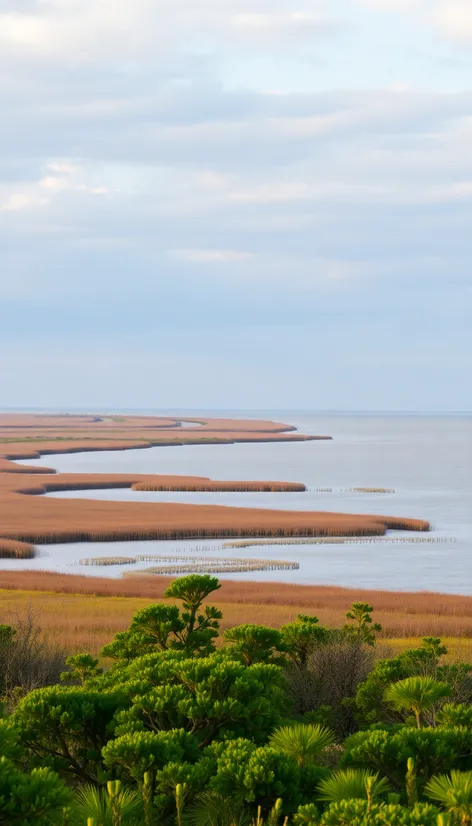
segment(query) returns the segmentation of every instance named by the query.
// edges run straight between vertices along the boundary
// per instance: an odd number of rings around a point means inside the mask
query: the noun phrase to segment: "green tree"
[[[155,732],[149,731],[142,731],[125,734],[108,742],[102,751],[105,766],[111,770],[114,775],[128,782],[133,781],[139,783],[143,780],[145,773],[152,772],[154,776],[157,771],[163,769],[168,763],[188,761],[195,762],[201,757],[198,741],[192,734],[182,729]]]
[[[472,772],[461,772],[452,770],[450,775],[435,776],[430,779],[426,786],[425,791],[426,795],[431,799],[438,802],[449,812],[458,818],[461,826],[469,826],[472,822]]]
[[[0,759],[0,824],[7,826],[22,826],[26,823],[32,826],[61,826],[63,808],[69,803],[70,796],[68,791],[55,773],[46,768],[33,769],[30,774],[24,773],[14,766],[8,758],[3,755]]]
[[[245,624],[230,628],[224,632],[224,639],[231,644],[231,656],[235,655],[247,665],[258,663],[283,662],[280,655],[284,648],[280,631],[261,625]]]
[[[335,735],[327,728],[320,725],[304,724],[295,724],[281,727],[270,736],[269,745],[273,748],[295,759],[299,766],[314,763],[324,749],[333,744]]]
[[[199,575],[195,574],[176,579],[165,592],[165,597],[181,600],[183,606],[182,619],[184,623],[184,627],[182,631],[176,634],[177,638],[176,647],[184,650],[189,653],[197,652],[201,654],[211,652],[214,648],[213,640],[218,636],[219,621],[222,617],[222,613],[213,606],[206,606],[202,614],[198,614],[204,600],[212,593],[221,587],[218,579],[209,575]]]
[[[159,603],[148,606],[137,613],[133,618],[128,630],[117,634],[113,640],[103,648],[102,655],[120,661],[128,661],[155,651],[180,650],[192,654],[206,655],[214,649],[214,640],[218,635],[219,621],[223,615],[215,606],[204,606],[203,613],[199,613],[203,601],[214,591],[221,587],[217,579],[208,575],[195,575],[176,579],[165,592],[166,598],[182,600],[183,609],[181,612],[178,606]]]
[[[294,664],[301,668],[305,668],[307,664],[309,656],[315,647],[328,641],[330,634],[328,629],[319,625],[318,617],[299,614],[295,621],[281,626],[282,642],[289,658]]]
[[[127,661],[157,651],[163,651],[176,647],[178,636],[184,631],[185,625],[177,606],[159,603],[148,606],[135,614],[128,630],[117,634],[113,640],[103,648],[102,655],[116,660]]]
[[[68,688],[59,686],[31,691],[19,704],[13,716],[13,721],[18,728],[20,739],[33,765],[45,765],[54,769],[62,776],[68,777],[75,776],[83,782],[95,783],[102,778],[102,763],[101,750],[112,736],[114,729],[114,717],[117,710],[124,705],[124,697],[115,691],[87,690],[81,687]]]
[[[366,603],[358,602],[354,602],[349,610],[346,614],[346,618],[351,621],[343,626],[343,632],[347,638],[362,642],[368,645],[374,645],[376,641],[376,634],[382,630],[380,623],[373,623],[372,617],[373,607]]]
[[[279,667],[269,664],[256,664],[251,666],[229,659],[222,651],[206,657],[186,657],[183,652],[169,651],[136,659],[116,673],[103,676],[104,687],[110,683],[127,697],[127,708],[117,716],[117,735],[148,730],[156,732],[182,728],[194,735],[202,748],[217,738],[223,736],[246,736],[263,743],[280,720],[286,705],[283,676]]]
[[[440,664],[440,659],[447,650],[438,638],[424,638],[421,647],[403,652],[395,658],[379,660],[368,676],[357,688],[355,699],[355,712],[358,723],[363,727],[381,722],[392,723],[403,721],[403,718],[385,698],[385,693],[390,684],[412,676],[428,676],[448,684],[451,688],[453,701],[469,703],[472,699],[472,666]]]
[[[47,768],[34,769],[30,774],[18,768],[24,761],[23,751],[18,741],[18,733],[10,721],[0,720],[0,813],[0,825],[5,826],[22,826],[26,823],[36,826],[60,826],[62,822],[62,811],[70,802],[70,794],[56,774]]]
[[[82,685],[90,679],[102,673],[103,669],[98,667],[98,659],[87,653],[81,653],[66,658],[66,664],[70,670],[62,673],[60,676],[61,681],[66,682],[74,682]]]
[[[231,796],[242,804],[261,807],[263,813],[267,814],[279,798],[283,799],[284,813],[288,814],[296,809],[298,805],[304,802],[302,770],[298,767],[296,760],[281,753],[270,747],[259,747],[247,740],[238,739],[227,743],[215,744],[213,749],[217,762],[216,774],[210,779],[210,788],[223,796]]]
[[[402,712],[406,711],[414,714],[418,728],[422,727],[425,712],[433,710],[444,698],[450,696],[451,690],[447,684],[439,682],[429,677],[410,677],[390,685],[385,694],[386,701],[392,704],[396,710]]]

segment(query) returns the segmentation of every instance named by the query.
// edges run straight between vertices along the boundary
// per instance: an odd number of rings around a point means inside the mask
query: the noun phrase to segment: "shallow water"
[[[269,417],[295,425],[301,432],[332,435],[333,441],[168,447],[135,450],[56,455],[28,462],[33,465],[50,464],[60,472],[163,473],[206,476],[216,479],[303,481],[310,489],[305,493],[193,493],[137,492],[122,489],[51,494],[57,497],[107,499],[123,501],[172,501],[307,510],[319,510],[409,516],[430,520],[433,530],[429,537],[441,540],[433,543],[360,543],[341,545],[279,545],[238,550],[216,550],[222,541],[209,542],[95,543],[43,546],[44,557],[15,563],[15,567],[36,568],[104,576],[118,576],[136,566],[86,567],[77,563],[84,557],[171,553],[188,555],[189,548],[204,544],[209,556],[285,559],[299,562],[300,570],[226,575],[230,578],[412,590],[430,590],[457,593],[471,593],[472,509],[472,417],[394,416],[299,416],[275,412]],[[361,494],[349,490],[356,486],[395,488],[392,494]],[[12,568],[12,561],[0,561],[2,568]],[[332,488],[332,492],[318,492],[316,488]],[[246,413],[243,418],[258,418],[255,414]],[[141,563],[139,567],[148,567],[151,563]]]

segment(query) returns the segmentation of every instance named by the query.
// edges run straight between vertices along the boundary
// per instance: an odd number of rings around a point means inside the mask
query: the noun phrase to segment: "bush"
[[[102,750],[105,765],[112,771],[114,776],[120,777],[126,781],[133,781],[141,783],[145,773],[150,771],[155,772],[162,769],[171,762],[196,762],[201,755],[196,738],[181,729],[179,730],[163,731],[156,733],[150,731],[126,734],[110,741]]]
[[[319,822],[320,826],[366,826],[367,822],[371,826],[437,826],[439,811],[436,807],[429,804],[417,804],[412,808],[406,808],[399,805],[373,804],[369,811],[367,802],[359,800],[347,800],[332,804],[326,811]]]
[[[281,653],[284,649],[281,631],[268,627],[251,624],[237,625],[225,631],[224,638],[231,646],[229,653],[231,657],[239,659],[248,666],[257,662],[268,663],[281,662]]]
[[[447,772],[454,768],[463,771],[472,770],[472,731],[462,728],[443,729],[439,728],[402,728],[398,731],[382,730],[359,732],[345,742],[345,755],[342,762],[346,765],[378,771],[388,779],[396,791],[404,793],[408,758],[414,758],[420,792],[426,782],[432,775]]]
[[[12,616],[12,625],[0,625],[0,695],[11,710],[19,698],[34,689],[59,683],[61,673],[65,666],[65,656],[63,651],[55,645],[45,636],[36,616],[30,609],[23,614]]]
[[[472,705],[461,703],[463,704],[455,704],[449,703],[444,705],[438,713],[436,718],[438,725],[450,727],[463,726],[468,728],[472,728]]]
[[[259,805],[265,813],[270,811],[279,798],[283,800],[283,811],[287,814],[296,810],[297,806],[309,802],[319,781],[325,777],[327,771],[314,766],[299,766],[295,758],[284,754],[269,746],[259,747],[247,740],[239,739],[227,743],[215,744],[212,751],[216,758],[216,772],[210,781],[210,788],[219,794],[225,796],[232,796],[244,804]]]
[[[31,826],[60,826],[62,822],[62,809],[70,802],[70,794],[55,773],[46,768],[35,769],[29,774],[20,770],[16,764],[24,761],[16,730],[10,723],[0,720],[0,750],[2,754],[0,758],[0,823],[6,826],[23,826],[27,823]]]
[[[299,715],[322,710],[322,717],[310,716],[305,719],[323,723],[333,727],[339,737],[344,737],[353,732],[356,726],[353,710],[353,702],[358,686],[364,681],[374,665],[375,653],[372,648],[359,643],[341,639],[335,639],[324,644],[314,647],[307,659],[306,666],[292,664],[287,667],[286,672],[293,714]]]
[[[385,693],[391,684],[411,677],[422,676],[446,683],[451,690],[451,701],[458,703],[470,703],[472,699],[472,666],[463,664],[459,665],[440,664],[440,659],[447,651],[438,638],[424,638],[422,647],[404,652],[395,658],[379,660],[374,668],[357,690],[355,700],[356,719],[361,727],[366,727],[372,724],[381,723],[391,724],[403,721],[403,715],[395,710],[385,697]],[[435,715],[426,716],[427,721],[432,722]]]
[[[115,713],[123,704],[123,697],[117,692],[108,692],[85,690],[80,687],[68,688],[54,687],[34,690],[20,702],[13,716],[13,721],[18,728],[21,742],[32,765],[47,765],[66,778],[74,777],[84,782],[95,783],[103,778],[101,750],[113,735]]]
[[[270,664],[257,664],[250,666],[229,659],[223,652],[204,657],[188,657],[182,652],[169,651],[136,659],[128,666],[109,673],[93,682],[98,691],[102,685],[120,689],[127,698],[127,709],[117,717],[119,735],[135,731],[167,731],[178,728],[191,732],[203,747],[218,738],[236,736],[251,737],[255,742],[263,743],[280,720],[286,704],[281,668]]]

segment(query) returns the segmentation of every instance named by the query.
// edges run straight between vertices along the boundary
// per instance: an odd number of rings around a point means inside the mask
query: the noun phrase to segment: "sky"
[[[106,410],[126,408],[472,411],[472,0],[132,0],[0,0],[0,408],[38,407]]]

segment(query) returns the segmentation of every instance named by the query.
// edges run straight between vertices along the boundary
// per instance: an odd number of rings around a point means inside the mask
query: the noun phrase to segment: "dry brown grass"
[[[267,441],[299,441],[331,438],[328,436],[306,436],[295,431],[293,426],[269,421],[218,419],[204,419],[198,428],[184,426],[192,419],[165,419],[161,417],[148,417],[130,416],[116,417],[57,415],[53,416],[30,414],[0,414],[0,472],[23,472],[9,460],[25,460],[49,454],[85,451],[142,448],[158,445],[174,445],[216,443],[227,444],[238,442]]]
[[[419,638],[431,635],[464,640],[459,647],[471,653],[472,629],[472,597],[443,595],[427,593],[406,593],[311,586],[284,585],[276,583],[225,581],[213,600],[223,611],[223,629],[236,624],[251,622],[277,627],[295,618],[298,612],[317,615],[322,623],[334,627],[343,625],[345,613],[353,601],[365,601],[374,606],[375,619],[383,625],[383,635],[392,646],[396,637],[407,641],[404,646],[416,644]],[[63,575],[41,572],[8,572],[0,574],[0,618],[12,610],[20,611],[28,605],[40,613],[42,625],[69,651],[89,650],[96,651],[117,632],[126,628],[135,612],[151,602],[161,599],[172,577],[135,578],[123,580]]]
[[[202,478],[193,482],[175,482],[171,485],[161,482],[157,480],[153,482],[139,482],[135,483],[131,486],[134,491],[175,491],[188,492],[223,492],[227,491],[236,492],[302,492],[306,491],[306,486],[301,483],[279,482],[239,481],[218,481]]]
[[[33,558],[35,557],[36,553],[35,549],[33,545],[15,540],[4,539],[0,539],[0,558],[24,559]]]
[[[19,467],[8,463],[13,458],[37,457],[43,454],[89,450],[118,450],[162,444],[251,441],[313,438],[290,433],[291,426],[275,423],[208,419],[196,430],[185,429],[168,419],[131,417],[117,419],[88,416],[0,416],[1,467],[0,478],[0,537],[33,543],[225,537],[290,536],[382,536],[387,529],[428,530],[429,523],[419,520],[377,516],[281,511],[201,505],[49,499],[34,495],[49,491],[140,486],[170,490],[212,490],[243,489],[272,490],[303,489],[303,485],[280,482],[217,482],[199,477],[154,476],[103,474],[48,474],[8,472]]]
[[[1,536],[35,543],[226,537],[301,536],[370,536],[383,535],[387,529],[426,531],[430,527],[426,521],[392,517],[342,514],[323,512],[297,512],[263,509],[169,503],[118,502],[81,499],[56,499],[33,495],[53,490],[130,487],[137,482],[161,484],[166,490],[187,485],[197,488],[202,481],[191,477],[164,477],[129,476],[109,474],[60,474],[51,476],[0,474],[0,514]]]

